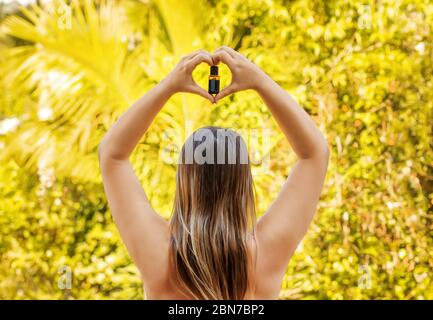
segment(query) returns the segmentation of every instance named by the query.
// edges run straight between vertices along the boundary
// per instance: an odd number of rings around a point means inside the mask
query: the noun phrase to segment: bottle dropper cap
[[[210,71],[210,75],[218,75],[218,66],[214,65],[215,66],[211,66]]]

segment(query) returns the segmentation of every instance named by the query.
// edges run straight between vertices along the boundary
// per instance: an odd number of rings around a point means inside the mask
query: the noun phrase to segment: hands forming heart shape
[[[258,66],[241,54],[230,47],[222,46],[216,50],[213,54],[201,49],[183,57],[173,70],[167,77],[170,88],[173,93],[180,92],[187,92],[197,94],[215,103],[228,95],[242,90],[255,89],[261,80],[259,78],[265,74]],[[210,66],[217,65],[221,62],[228,66],[232,74],[232,78],[231,83],[220,91],[217,95],[213,96],[197,84],[192,77],[192,72],[199,64],[205,62]]]

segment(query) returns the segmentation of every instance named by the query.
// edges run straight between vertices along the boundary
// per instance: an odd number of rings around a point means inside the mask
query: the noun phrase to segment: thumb
[[[192,93],[199,95],[209,100],[210,100],[211,103],[215,103],[214,96],[211,95],[211,94],[194,82],[189,88],[189,92]]]
[[[236,92],[236,89],[234,84],[232,82],[230,85],[224,88],[216,95],[214,99],[215,99],[215,103],[222,99],[223,98],[231,94]]]

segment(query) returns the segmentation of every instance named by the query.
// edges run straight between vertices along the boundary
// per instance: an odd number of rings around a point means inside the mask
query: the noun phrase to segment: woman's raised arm
[[[279,194],[268,210],[257,223],[258,259],[258,274],[262,276],[262,281],[258,280],[258,298],[261,292],[266,296],[274,293],[278,296],[281,280],[284,275],[289,260],[299,243],[305,234],[314,215],[321,192],[326,174],[328,164],[329,152],[327,142],[322,134],[308,114],[291,98],[287,92],[283,89],[257,66],[239,53],[228,47],[222,47],[213,55],[215,63],[221,61],[228,65],[232,73],[232,83],[224,89],[215,97],[217,101],[229,94],[240,90],[249,89],[256,90],[263,100],[272,114],[291,145],[298,158]]]
[[[153,210],[139,181],[134,172],[128,159],[135,147],[150,125],[157,114],[172,95],[178,92],[189,92],[201,95],[213,102],[213,97],[197,85],[192,78],[192,71],[201,61],[213,65],[210,54],[201,50],[184,57],[167,77],[150,90],[127,110],[108,131],[100,143],[98,153],[103,182],[110,209],[121,236],[130,254],[141,274],[146,287],[151,288],[153,284],[159,283],[158,275],[163,275],[162,268],[167,265],[165,260],[166,256],[160,252],[168,252],[168,223]]]

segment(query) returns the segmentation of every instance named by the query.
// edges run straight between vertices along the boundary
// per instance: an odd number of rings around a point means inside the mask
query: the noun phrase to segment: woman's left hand
[[[168,76],[164,79],[169,87],[172,93],[183,92],[193,93],[201,96],[209,100],[214,104],[214,97],[196,83],[192,77],[192,72],[200,63],[205,62],[210,66],[214,65],[212,57],[210,53],[206,51],[201,49],[183,57],[180,61]]]

